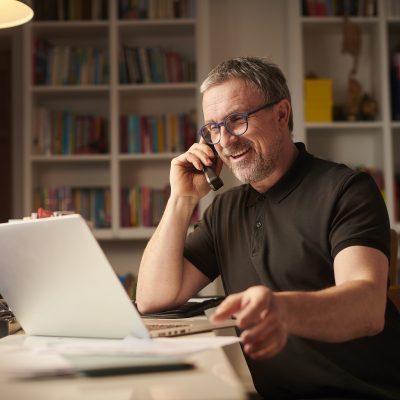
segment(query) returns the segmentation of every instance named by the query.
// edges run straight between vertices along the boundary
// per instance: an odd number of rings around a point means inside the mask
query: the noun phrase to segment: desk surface
[[[204,400],[208,399],[219,400],[227,399],[232,400],[242,400],[246,398],[244,389],[228,360],[223,350],[219,348],[206,351],[188,357],[189,361],[195,364],[195,368],[191,370],[112,376],[97,378],[58,378],[35,380],[11,380],[0,376],[1,398],[5,400],[44,400],[48,399],[69,400],[131,400],[135,399],[142,400]],[[10,346],[19,345],[26,337],[22,335],[13,335],[0,340],[0,358],[3,351],[10,351]],[[213,335],[211,333],[201,335]]]

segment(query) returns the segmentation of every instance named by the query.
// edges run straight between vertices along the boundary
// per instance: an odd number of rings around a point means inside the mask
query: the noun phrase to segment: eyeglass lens
[[[248,124],[248,118],[246,114],[238,113],[234,113],[227,116],[223,122],[219,124],[215,123],[206,124],[202,129],[202,136],[208,143],[213,144],[217,143],[220,139],[220,133],[221,126],[225,126],[229,133],[236,136],[242,135],[246,132]]]

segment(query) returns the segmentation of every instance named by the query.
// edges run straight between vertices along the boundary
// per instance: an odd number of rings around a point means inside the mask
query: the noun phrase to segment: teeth
[[[240,153],[232,154],[231,157],[236,158],[237,158],[246,153],[248,151],[246,150]]]

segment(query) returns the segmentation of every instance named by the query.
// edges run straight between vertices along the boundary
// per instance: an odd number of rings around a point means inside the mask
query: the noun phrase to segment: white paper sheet
[[[53,351],[41,351],[39,356],[35,350],[21,345],[19,346],[1,346],[0,355],[0,374],[2,377],[25,378],[37,378],[53,376],[59,376],[72,375],[77,374],[75,370],[65,358]]]
[[[186,356],[197,352],[224,346],[238,342],[240,339],[236,337],[226,336],[220,336],[218,337],[203,337],[159,338],[147,340],[128,337],[123,340],[80,339],[73,339],[69,338],[61,339],[56,342],[49,343],[45,348],[54,350],[56,353],[64,355],[107,355],[130,356]]]

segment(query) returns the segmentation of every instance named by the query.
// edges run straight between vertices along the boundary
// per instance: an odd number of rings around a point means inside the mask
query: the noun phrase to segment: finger
[[[235,294],[229,296],[219,305],[215,311],[211,316],[211,321],[215,322],[224,320],[231,317],[234,314],[240,310],[242,301],[242,294]]]
[[[282,350],[286,344],[287,340],[287,335],[283,330],[278,327],[272,331],[265,337],[259,340],[249,343],[245,343],[243,346],[244,351],[253,358],[261,358],[270,357],[276,354]]]
[[[278,330],[279,326],[279,321],[275,318],[263,319],[260,323],[259,323],[250,328],[243,331],[241,335],[241,339],[244,344],[257,342],[265,339],[269,337],[274,332]]]
[[[258,324],[260,320],[264,318],[268,313],[269,310],[265,307],[268,307],[268,303],[265,298],[258,298],[250,297],[246,305],[238,312],[236,316],[238,325],[241,329],[245,329],[255,324]]]
[[[185,152],[187,161],[193,164],[197,170],[202,170],[204,165],[209,166],[213,164],[214,153],[212,151],[207,145],[200,146],[202,147],[193,145],[186,153]]]

